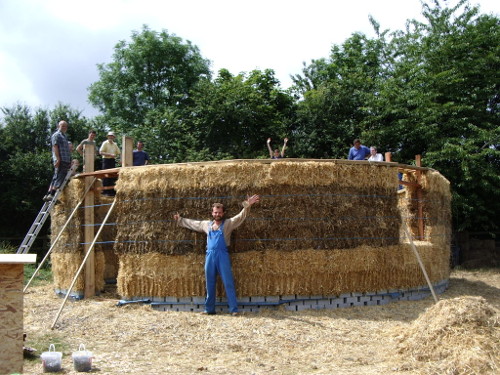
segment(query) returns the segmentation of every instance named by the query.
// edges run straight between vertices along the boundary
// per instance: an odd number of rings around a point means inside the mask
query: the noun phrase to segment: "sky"
[[[422,20],[420,0],[202,0],[0,0],[0,107],[10,107],[17,104],[27,105],[32,108],[52,109],[59,103],[68,104],[90,118],[99,112],[88,103],[88,87],[99,79],[97,65],[111,63],[115,45],[122,40],[129,41],[133,31],[141,31],[143,24],[158,32],[164,30],[196,45],[203,57],[211,61],[211,69],[214,75],[223,67],[232,73],[249,72],[254,69],[273,69],[283,88],[291,86],[290,75],[300,74],[304,63],[309,64],[312,59],[327,58],[333,45],[340,45],[354,33],[358,31],[374,38],[373,29],[369,21],[369,15],[378,21],[382,29],[401,30],[408,19]],[[471,5],[479,5],[482,13],[500,15],[500,0],[470,0]]]

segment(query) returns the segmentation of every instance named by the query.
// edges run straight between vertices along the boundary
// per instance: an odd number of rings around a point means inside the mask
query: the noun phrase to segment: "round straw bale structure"
[[[178,227],[173,219],[175,212],[184,217],[202,220],[209,219],[212,202],[224,203],[227,218],[236,215],[242,208],[242,202],[249,194],[260,194],[261,202],[253,206],[246,220],[232,235],[230,252],[239,303],[256,309],[261,306],[283,304],[294,309],[304,306],[315,308],[378,304],[397,298],[411,299],[428,295],[426,281],[403,228],[408,228],[432,283],[444,287],[449,276],[450,236],[450,194],[448,181],[436,171],[392,163],[359,161],[283,159],[279,160],[239,160],[215,162],[171,164],[121,168],[116,187],[117,194],[113,222],[103,233],[106,238],[98,251],[102,253],[113,251],[113,255],[101,255],[99,262],[118,262],[114,265],[103,264],[96,273],[96,283],[115,272],[119,294],[126,300],[148,299],[158,308],[168,309],[190,304],[190,310],[202,309],[205,292],[204,263],[207,235]],[[67,275],[82,256],[80,216],[64,244],[58,246],[52,258],[57,288],[63,289],[69,284]],[[83,191],[82,183],[74,179],[64,194],[63,204],[53,216],[53,230],[61,224],[63,213],[69,211],[77,191]],[[404,172],[404,189],[399,189],[398,171]],[[224,289],[219,281],[218,295],[223,306]]]

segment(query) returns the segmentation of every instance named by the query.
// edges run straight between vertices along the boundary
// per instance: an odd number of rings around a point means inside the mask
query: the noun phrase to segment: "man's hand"
[[[59,168],[60,164],[60,160],[58,158],[54,164],[54,167],[57,168]]]
[[[268,138],[267,140],[267,144],[270,144],[271,140],[271,138]]]
[[[284,138],[284,143],[286,144],[288,142],[288,138]]]
[[[173,217],[175,221],[178,221],[180,217],[181,216],[177,213],[175,213]]]
[[[250,206],[254,204],[254,203],[258,203],[260,199],[259,195],[255,195],[251,196],[247,196],[247,198],[246,200]]]

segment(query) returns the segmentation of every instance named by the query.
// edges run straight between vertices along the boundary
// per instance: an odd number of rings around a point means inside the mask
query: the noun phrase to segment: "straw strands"
[[[397,169],[386,163],[286,160],[275,161],[237,161],[159,165],[137,168],[121,168],[117,187],[117,202],[112,225],[106,227],[101,238],[101,249],[112,247],[117,259],[107,253],[103,269],[107,278],[116,273],[119,292],[124,296],[204,296],[203,264],[206,245],[206,235],[177,227],[173,219],[174,214],[199,220],[210,219],[211,203],[222,202],[226,209],[226,217],[234,216],[242,209],[241,202],[250,194],[260,194],[261,202],[253,207],[245,223],[233,232],[230,250],[238,295],[336,294],[355,291],[371,291],[424,285],[421,271],[402,233],[403,225],[410,224],[415,236],[418,204],[423,204],[425,236],[416,242],[432,281],[437,282],[448,277],[450,197],[448,182],[435,171],[423,171],[424,200],[417,200],[414,187],[408,187],[399,194]],[[81,229],[74,225],[75,233],[58,252],[82,252]],[[107,207],[103,207],[98,209],[98,216],[104,216]],[[405,180],[415,180],[414,174],[406,173]],[[68,198],[65,210],[71,205]]]
[[[493,373],[500,370],[500,313],[482,297],[464,296],[448,300],[443,300],[428,309],[399,337],[399,352],[404,355],[410,355],[414,362],[415,367],[420,368],[423,364],[432,362],[432,373],[460,375],[461,374],[474,374]]]

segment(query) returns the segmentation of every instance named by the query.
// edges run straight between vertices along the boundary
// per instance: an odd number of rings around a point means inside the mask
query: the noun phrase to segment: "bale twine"
[[[85,254],[84,250],[84,208],[79,208],[74,215],[57,243],[54,247],[50,256],[51,260],[54,282],[54,286],[56,290],[67,290],[70,286],[83,259]],[[85,184],[83,180],[77,179],[72,179],[65,188],[59,199],[60,203],[55,205],[51,213],[51,238],[54,240],[68,219],[85,192]],[[95,253],[95,280],[96,292],[100,292],[104,287],[104,272],[106,263],[102,245],[97,245],[94,249]],[[85,287],[83,272],[78,278],[73,288],[74,293],[78,295],[82,295]],[[100,194],[95,194],[95,205],[101,204]],[[97,224],[100,216],[99,212],[103,208],[96,207],[96,222]],[[95,184],[100,187],[100,180]]]
[[[402,197],[398,190],[397,171],[388,164],[324,161],[299,161],[259,162],[234,161],[222,163],[195,163],[122,169],[117,185],[116,238],[114,249],[119,258],[118,291],[123,297],[144,296],[204,296],[203,264],[207,236],[177,227],[171,216],[178,211],[181,216],[196,219],[210,219],[211,203],[220,202],[225,205],[227,218],[237,214],[246,195],[256,193],[261,195],[261,202],[253,207],[245,223],[233,233],[230,251],[238,296],[305,294],[315,295],[412,287],[426,284],[407,240],[401,234],[403,225],[416,220],[415,192],[408,188]],[[424,176],[424,214],[428,220],[424,241],[415,241],[432,281],[437,282],[449,277],[449,184],[438,172],[425,171]],[[219,295],[224,295],[219,285]]]

